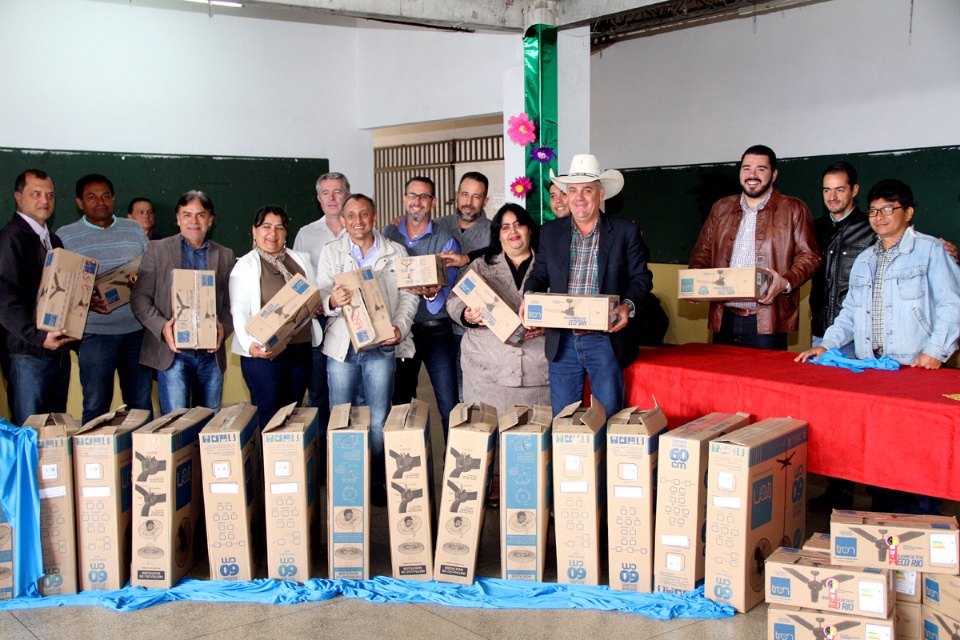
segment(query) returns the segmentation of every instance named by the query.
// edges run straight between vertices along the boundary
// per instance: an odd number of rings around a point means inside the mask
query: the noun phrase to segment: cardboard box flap
[[[359,425],[365,425],[369,427],[370,421],[370,411],[369,407],[363,406],[353,406],[349,403],[333,406],[328,424],[328,432],[355,427]]]
[[[506,413],[500,417],[498,425],[500,431],[515,430],[536,433],[543,433],[551,429],[552,417],[552,407],[541,405],[515,405]]]
[[[149,423],[138,432],[144,434],[175,434],[190,428],[197,423],[213,416],[213,410],[205,407],[197,407],[190,409],[184,408],[173,411]]]
[[[301,433],[307,432],[317,422],[318,410],[313,407],[307,407],[297,408],[295,403],[285,407],[280,410],[262,431],[265,434],[270,432]]]
[[[262,430],[264,434],[284,426],[296,408],[296,403],[291,403],[281,408],[272,418]]]
[[[905,526],[920,529],[957,531],[958,527],[957,519],[953,516],[920,515],[842,510],[833,510],[831,517],[831,522],[846,524]]]
[[[186,408],[181,408],[173,411],[161,417],[154,420],[143,427],[142,433],[159,433],[176,423],[178,419],[190,410]]]
[[[554,419],[554,431],[561,431],[579,433],[587,431],[596,433],[606,425],[605,409],[596,398],[591,396],[591,407],[583,407],[581,402],[576,402],[564,408]]]
[[[385,423],[384,430],[400,431],[407,430],[420,430],[422,422],[429,422],[429,405],[425,402],[412,398],[410,404],[394,405]]]
[[[498,422],[496,410],[492,406],[482,403],[460,403],[450,412],[449,429],[466,429],[479,430],[488,432],[496,430]]]
[[[242,402],[225,407],[215,416],[216,420],[210,422],[204,430],[206,432],[227,432],[248,426],[250,422],[249,414],[257,412],[257,408],[250,403]]]
[[[631,433],[652,436],[666,431],[668,423],[665,415],[654,398],[655,405],[653,409],[639,409],[635,407],[625,408],[610,418],[608,424],[608,431],[616,431],[618,427],[622,427]]]
[[[731,413],[714,412],[685,424],[670,432],[671,437],[681,437],[687,440],[696,441],[710,440],[721,437],[725,434],[746,425],[750,418],[750,414],[745,412]]]
[[[48,414],[38,414],[29,416],[22,426],[32,428],[37,431],[39,439],[48,439],[60,437],[68,437],[73,435],[81,429],[76,420],[72,415],[64,413],[50,413]]]
[[[100,433],[109,434],[129,430],[143,424],[150,415],[150,411],[135,409],[128,409],[126,405],[122,405],[116,409],[92,420],[85,424],[78,430],[77,434],[84,434],[98,429]]]

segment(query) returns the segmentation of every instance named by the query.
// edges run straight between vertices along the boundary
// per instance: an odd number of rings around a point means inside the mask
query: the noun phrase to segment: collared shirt
[[[89,221],[86,216],[81,217],[81,222],[87,227],[93,229],[109,229],[113,227],[116,223],[117,219],[115,215],[111,217],[111,222],[108,226],[104,227],[94,224]]]
[[[874,252],[877,257],[877,264],[874,279],[871,313],[872,317],[872,339],[875,352],[879,355],[883,355],[884,343],[884,317],[883,280],[885,271],[894,258],[900,254],[900,245],[903,235],[902,234],[895,244],[888,249],[884,249],[880,239],[874,246]]]
[[[747,206],[745,194],[741,194],[740,205],[743,213],[734,244],[730,261],[730,268],[747,267],[756,267],[756,227],[758,212],[766,206],[773,192],[771,188],[755,209]],[[738,302],[728,302],[725,306],[733,307],[750,310],[754,310],[758,307],[756,301],[742,301]]]
[[[599,276],[598,259],[599,237],[599,215],[593,228],[586,236],[582,235],[572,218],[570,223],[572,227],[570,250],[570,265],[568,277],[568,293],[576,295],[599,295]]]
[[[430,301],[423,299],[422,303],[430,315],[437,315],[446,316],[445,307],[446,300],[452,287],[456,281],[459,269],[450,266],[447,270],[449,284],[441,289],[434,300]],[[425,254],[415,248],[420,242],[433,235],[433,219],[429,220],[424,232],[415,238],[410,238],[405,217],[402,222],[393,228],[398,232],[401,243],[408,249],[408,253],[412,256]],[[430,251],[430,253],[438,253],[452,251],[459,253],[460,249],[459,241],[452,237],[437,251]],[[397,240],[387,235],[386,238]],[[387,227],[387,232],[393,232]]]
[[[298,233],[294,241],[293,249],[299,252],[308,254],[312,265],[317,265],[322,248],[328,243],[338,238],[344,233],[345,229],[341,229],[339,234],[335,235],[330,229],[327,223],[327,218],[325,214],[319,219],[301,228]]]
[[[22,217],[39,237],[44,247],[48,251],[52,249],[49,228],[45,225],[42,226],[33,219],[26,215],[18,211],[17,214]]]
[[[366,257],[363,255],[360,247],[354,242],[352,238],[349,239],[352,254],[359,267],[363,267],[374,266],[379,255],[380,243],[377,234],[373,234],[374,243],[367,251]]]
[[[208,270],[208,265],[207,255],[210,247],[209,240],[205,240],[201,247],[195,249],[181,234],[182,263],[181,267],[184,269],[201,270]]]

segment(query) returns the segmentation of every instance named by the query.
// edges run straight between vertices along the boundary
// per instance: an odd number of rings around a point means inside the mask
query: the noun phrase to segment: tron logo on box
[[[839,557],[850,558],[855,558],[857,555],[857,538],[838,536],[834,540],[834,554]]]
[[[791,580],[787,578],[771,577],[771,596],[786,598],[791,598]]]
[[[774,640],[795,640],[795,627],[792,625],[778,623],[774,625],[774,629],[773,636]]]

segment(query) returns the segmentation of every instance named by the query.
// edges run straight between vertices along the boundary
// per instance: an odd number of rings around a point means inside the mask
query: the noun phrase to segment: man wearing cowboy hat
[[[647,266],[649,254],[638,226],[632,221],[608,217],[600,211],[601,202],[618,194],[624,183],[622,174],[615,170],[601,171],[598,160],[592,154],[574,155],[569,173],[564,176],[551,175],[552,182],[566,193],[570,216],[545,223],[541,230],[540,249],[524,288],[525,292],[546,292],[585,295],[619,295],[621,303],[615,310],[618,320],[609,332],[554,329],[546,329],[545,351],[549,364],[552,409],[555,415],[564,407],[583,398],[585,376],[590,375],[592,392],[610,416],[622,409],[624,400],[622,369],[630,364],[638,353],[634,319],[637,309],[652,288],[652,275]]]
[[[812,215],[808,207],[799,199],[782,195],[773,185],[777,177],[777,159],[773,150],[760,144],[747,149],[741,158],[740,173],[741,194],[722,198],[713,205],[692,253],[689,268],[760,267],[771,273],[774,279],[765,296],[756,301],[711,302],[708,325],[714,333],[713,343],[774,350],[787,350],[787,332],[796,331],[799,323],[799,295],[801,286],[813,276],[821,262]]]

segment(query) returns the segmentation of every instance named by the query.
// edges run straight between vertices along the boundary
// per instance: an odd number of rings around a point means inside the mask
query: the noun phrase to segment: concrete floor
[[[435,638],[480,639],[539,638],[554,640],[592,638],[614,639],[729,640],[760,639],[766,637],[766,605],[762,604],[745,614],[718,620],[675,619],[663,622],[635,614],[580,610],[502,610],[457,608],[428,604],[371,603],[364,600],[339,597],[324,602],[283,605],[181,602],[158,605],[139,611],[123,613],[97,607],[71,607],[0,612],[0,640],[99,640],[113,638],[137,640],[237,639],[364,638],[388,637],[392,640]],[[500,577],[498,511],[486,516],[478,565],[478,576]],[[386,508],[372,510],[371,555],[373,575],[390,575]],[[829,511],[809,510],[807,516],[807,536],[816,531],[829,531]],[[435,460],[442,460],[439,414],[433,408],[431,420],[434,430]],[[826,483],[822,476],[808,477],[808,497],[820,495]],[[546,582],[556,580],[555,551],[548,549]],[[426,374],[421,376],[421,399],[435,405]],[[313,577],[327,577],[327,562],[320,552]],[[190,574],[203,580],[209,576],[205,557]],[[868,509],[870,499],[861,489],[855,498],[855,508]],[[947,501],[943,512],[960,515],[960,504]],[[266,577],[265,568],[261,567],[260,577]]]

